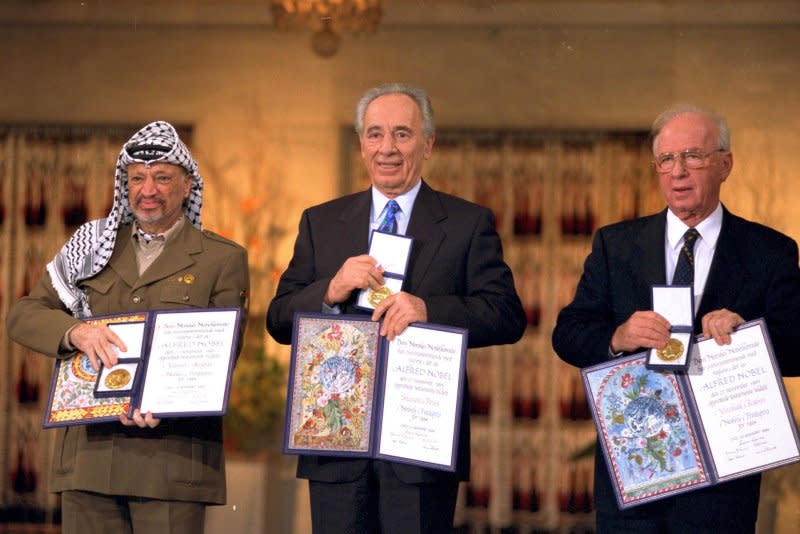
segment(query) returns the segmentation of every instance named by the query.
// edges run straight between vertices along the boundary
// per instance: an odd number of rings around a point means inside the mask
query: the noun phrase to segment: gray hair
[[[425,90],[420,88],[400,83],[388,83],[367,90],[358,102],[356,107],[355,122],[355,129],[357,134],[361,137],[364,127],[364,118],[367,108],[372,101],[381,96],[392,94],[403,94],[408,96],[415,101],[421,112],[422,116],[423,132],[426,139],[431,138],[435,133],[434,115],[432,106],[429,98]]]
[[[676,117],[685,114],[695,114],[707,117],[713,121],[717,128],[718,135],[717,142],[719,148],[729,151],[731,146],[729,128],[726,120],[720,115],[709,109],[692,104],[679,104],[671,107],[661,113],[654,121],[651,128],[652,150],[655,153],[659,135],[666,124]]]

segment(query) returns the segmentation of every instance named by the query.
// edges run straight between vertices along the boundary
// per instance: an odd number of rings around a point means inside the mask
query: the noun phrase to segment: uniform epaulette
[[[237,247],[241,247],[241,245],[232,240],[225,237],[215,232],[208,230],[204,228],[202,232],[204,236],[215,241],[230,245]]]

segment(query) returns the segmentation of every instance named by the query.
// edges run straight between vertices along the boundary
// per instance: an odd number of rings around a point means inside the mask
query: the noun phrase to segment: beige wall
[[[656,19],[643,23],[530,24],[524,20],[487,29],[476,23],[453,26],[437,24],[391,25],[368,37],[345,37],[338,56],[325,60],[312,55],[306,34],[282,33],[256,25],[152,25],[152,20],[104,25],[0,23],[0,121],[143,123],[160,119],[195,125],[194,149],[207,184],[205,224],[248,245],[270,224],[287,229],[284,238],[268,240],[260,249],[251,248],[251,263],[281,269],[287,260],[301,209],[337,195],[340,164],[340,126],[351,123],[354,103],[365,88],[386,81],[407,81],[429,89],[440,126],[461,126],[578,129],[646,129],[658,111],[676,101],[690,101],[713,107],[728,117],[732,128],[735,166],[722,198],[733,211],[774,226],[800,240],[800,214],[794,205],[800,197],[800,89],[800,23],[786,22],[689,25]],[[252,306],[262,312],[270,296],[253,288]],[[788,380],[794,399],[800,398],[800,382]]]
[[[484,30],[471,28],[390,28],[370,37],[345,38],[339,55],[326,61],[311,54],[306,35],[278,33],[261,28],[138,27],[129,26],[101,29],[77,27],[5,27],[0,34],[0,120],[144,123],[157,117],[196,125],[195,147],[211,189],[206,205],[212,217],[241,195],[250,192],[237,186],[255,173],[254,193],[269,179],[282,183],[293,207],[288,217],[294,221],[302,207],[336,195],[339,164],[338,128],[351,122],[353,105],[363,89],[386,80],[405,80],[429,88],[440,125],[543,128],[646,128],[657,112],[674,101],[692,101],[712,106],[730,118],[737,163],[724,197],[731,208],[800,237],[800,216],[794,214],[791,201],[798,193],[793,173],[800,146],[800,27],[792,26],[671,28],[664,26],[632,27],[575,26]],[[249,168],[260,158],[258,169]]]
[[[390,25],[372,36],[344,37],[339,55],[331,59],[316,58],[310,50],[307,33],[281,33],[259,25],[155,25],[131,18],[128,24],[5,24],[0,30],[0,121],[115,122],[143,123],[160,118],[195,125],[195,151],[207,182],[206,225],[247,244],[270,223],[287,229],[286,238],[273,240],[252,259],[273,258],[278,269],[287,262],[300,209],[338,194],[340,126],[351,123],[354,103],[365,88],[384,81],[401,80],[425,86],[431,94],[439,125],[568,129],[625,128],[646,129],[657,112],[674,101],[692,101],[713,107],[730,118],[736,166],[722,197],[730,208],[800,238],[800,217],[793,205],[800,193],[795,171],[800,158],[800,23],[675,25],[655,18],[643,23],[525,24],[481,28],[480,24]],[[253,292],[253,306],[263,309],[268,296]]]

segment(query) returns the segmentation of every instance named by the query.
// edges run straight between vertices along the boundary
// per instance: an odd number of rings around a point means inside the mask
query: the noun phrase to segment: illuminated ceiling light
[[[273,21],[276,28],[284,30],[289,29],[311,29],[313,33],[311,42],[312,48],[320,57],[331,57],[337,52],[340,41],[340,33],[347,32],[352,34],[373,33],[377,30],[382,15],[381,0],[271,0],[271,6]]]

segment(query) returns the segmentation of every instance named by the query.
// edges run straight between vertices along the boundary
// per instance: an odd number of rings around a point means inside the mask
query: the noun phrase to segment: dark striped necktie
[[[684,241],[680,251],[672,282],[672,285],[689,285],[693,284],[694,278],[694,246],[699,234],[695,228],[689,228],[683,236]]]

